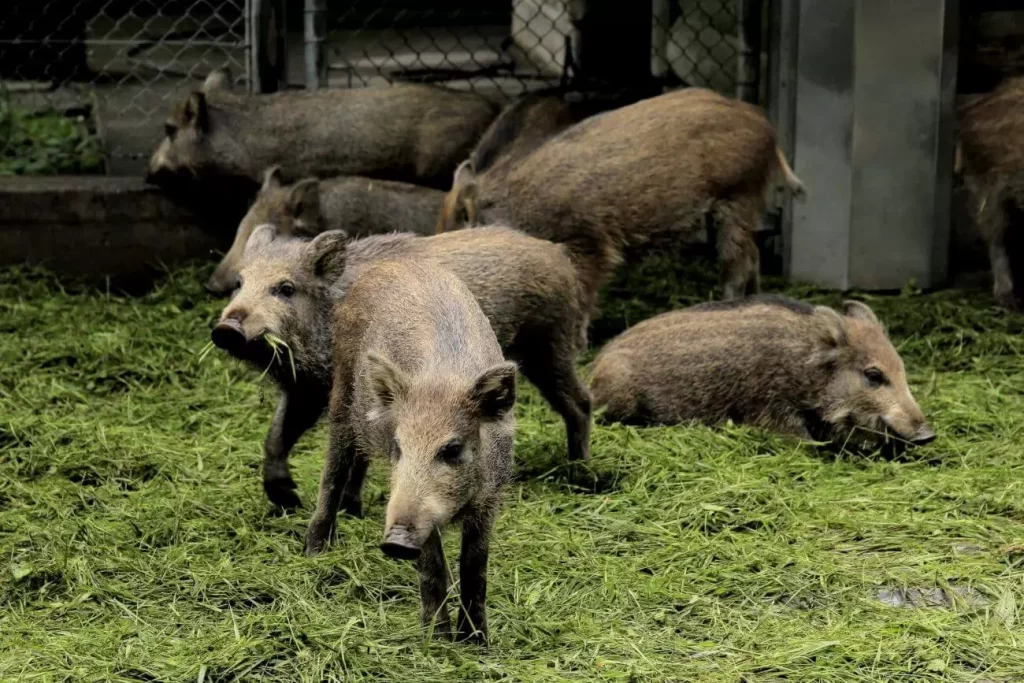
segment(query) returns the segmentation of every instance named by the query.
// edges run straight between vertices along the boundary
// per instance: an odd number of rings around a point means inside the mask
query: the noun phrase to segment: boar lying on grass
[[[242,95],[231,92],[223,75],[215,71],[200,90],[192,93],[174,109],[165,126],[166,135],[148,162],[147,178],[156,184],[171,184],[181,180],[202,180],[241,177],[250,180],[255,192],[267,167],[279,164],[286,179],[356,174],[417,183],[447,190],[456,165],[466,157],[497,113],[497,107],[478,95],[422,85],[344,90],[292,91],[269,95]]]
[[[239,225],[232,246],[205,285],[211,293],[221,295],[229,293],[233,288],[246,243],[255,227],[269,223],[276,226],[281,236],[313,237],[327,230],[340,229],[354,237],[401,231],[431,234],[446,194],[442,191],[405,183],[372,179],[358,176],[342,176],[326,180],[306,179],[292,185],[284,185],[279,166],[267,170],[263,184],[254,202]]]
[[[461,522],[459,638],[485,640],[487,632],[485,604],[489,537],[500,503],[500,492],[512,473],[516,365],[505,361],[491,327],[472,294],[457,277],[437,265],[406,260],[376,263],[357,278],[336,310],[334,326],[334,377],[330,403],[330,444],[320,486],[319,502],[306,539],[306,553],[319,553],[329,539],[339,505],[351,506],[360,499],[369,457],[374,454],[391,460],[391,481],[382,551],[395,558],[418,560],[423,624],[444,635],[451,631],[448,612],[448,573],[439,532],[451,521]],[[315,240],[311,250],[313,258],[329,258],[329,252],[318,252]]]
[[[275,239],[276,229],[269,225],[257,228],[249,239],[240,268],[238,291],[223,312],[212,336],[215,344],[262,370],[266,367],[283,392],[264,446],[264,488],[271,501],[284,507],[298,507],[299,501],[288,466],[288,455],[299,437],[316,423],[327,405],[331,380],[332,308],[364,270],[376,262],[404,257],[438,263],[461,278],[479,302],[507,356],[518,362],[524,375],[533,382],[566,422],[569,459],[589,459],[590,394],[575,372],[575,360],[585,346],[586,317],[573,265],[560,246],[509,229],[489,228],[430,237],[403,234],[376,236],[350,242],[341,231],[324,232],[311,243],[290,239]],[[311,260],[313,244],[319,252],[334,254],[332,259]],[[273,350],[277,339],[287,345],[291,357]],[[345,508],[349,514],[361,515],[361,505]]]
[[[1024,213],[1024,78],[1014,78],[1006,81],[993,92],[974,101],[961,110],[960,136],[957,148],[956,169],[962,175],[976,227],[987,245],[993,276],[993,293],[999,305],[1017,309],[1021,302],[1016,282],[1023,276],[1024,239],[1019,224]]]
[[[623,247],[643,242],[659,232],[698,232],[708,220],[717,233],[717,250],[722,267],[724,297],[735,298],[759,290],[759,256],[753,236],[765,208],[765,195],[775,174],[781,173],[789,190],[800,193],[802,187],[777,147],[774,131],[760,109],[701,89],[686,89],[646,100],[584,120],[543,143],[505,170],[500,163],[474,177],[463,177],[464,166],[450,193],[437,230],[444,231],[468,225],[502,223],[568,246],[576,261],[587,291],[594,294],[621,260]]]
[[[827,306],[813,306],[781,297],[756,297],[742,301],[701,305],[660,315],[634,326],[607,344],[594,362],[591,385],[596,406],[605,406],[607,419],[640,424],[671,424],[692,421],[714,424],[732,420],[820,441],[882,442],[891,436],[913,444],[926,444],[935,438],[907,385],[903,362],[871,309],[861,302],[847,301],[843,316]]]

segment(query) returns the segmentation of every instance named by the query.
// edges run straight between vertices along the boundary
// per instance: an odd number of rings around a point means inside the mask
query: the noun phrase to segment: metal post
[[[327,63],[324,53],[324,38],[326,30],[326,0],[305,0],[304,18],[305,82],[307,89],[316,89],[327,86]]]
[[[769,7],[767,89],[767,113],[776,130],[778,145],[789,162],[793,165],[795,143],[796,103],[797,46],[799,15],[799,0],[771,0]],[[790,248],[792,233],[792,198],[788,192],[777,192],[776,197],[776,206],[780,211],[778,226],[781,238],[777,255],[782,257],[783,272],[789,272]]]
[[[795,152],[795,170],[807,189],[807,199],[794,203],[789,274],[797,279],[832,288],[899,289],[911,282],[924,289],[942,283],[947,272],[959,0],[902,0],[893,3],[870,0],[830,0],[800,3]]]
[[[759,85],[762,23],[762,12],[763,8],[761,0],[738,0],[738,40],[739,46],[737,60],[737,99],[757,104],[759,98]]]

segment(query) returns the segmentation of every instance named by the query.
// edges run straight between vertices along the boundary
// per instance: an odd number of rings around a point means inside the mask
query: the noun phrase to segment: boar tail
[[[798,177],[797,177],[788,163],[781,149],[776,145],[775,152],[779,169],[784,178],[785,184],[789,191],[796,197],[803,196],[805,192],[804,186]]]

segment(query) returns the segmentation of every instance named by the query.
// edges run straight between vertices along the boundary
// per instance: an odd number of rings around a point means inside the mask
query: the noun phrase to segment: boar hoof
[[[487,646],[487,635],[486,631],[477,629],[472,631],[466,630],[460,631],[457,640],[462,643],[473,645],[483,646]]]
[[[305,544],[305,556],[312,557],[321,554],[326,547],[331,535],[331,529],[328,524],[325,528],[321,525],[314,522],[307,533]]]
[[[361,520],[364,516],[362,503],[361,499],[353,499],[349,500],[343,499],[341,502],[341,510],[348,515]]]
[[[287,510],[293,510],[301,507],[301,501],[296,492],[297,486],[293,480],[289,478],[285,479],[264,480],[264,487],[265,493],[270,501],[275,505]]]

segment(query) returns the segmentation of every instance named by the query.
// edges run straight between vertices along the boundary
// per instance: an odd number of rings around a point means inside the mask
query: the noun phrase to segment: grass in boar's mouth
[[[264,378],[273,365],[281,362],[281,355],[282,349],[287,355],[293,378],[293,380],[297,380],[297,375],[296,368],[292,351],[289,345],[283,340],[271,333],[264,333],[263,338],[272,351],[272,357],[270,362],[263,372],[260,379]]]
[[[415,567],[388,559],[380,551],[388,468],[376,460],[367,485],[365,519],[339,518],[338,541],[322,557],[303,558],[303,535],[314,501],[326,435],[322,427],[302,439],[291,461],[306,508],[282,517],[265,501],[258,468],[272,408],[259,402],[258,373],[220,353],[194,363],[195,350],[221,308],[201,290],[208,268],[174,270],[150,293],[134,299],[67,287],[41,271],[0,270],[0,680],[396,680],[409,681],[504,680],[759,681],[1022,680],[1024,585],[1024,317],[993,309],[989,293],[980,290],[865,297],[887,324],[906,362],[913,389],[939,439],[899,461],[831,452],[748,428],[595,426],[589,477],[565,465],[563,423],[524,380],[517,405],[516,473],[492,539],[488,599],[491,644],[488,650],[422,639]],[[674,270],[681,258],[666,253],[625,271],[607,290],[591,337],[598,341],[655,312],[707,299],[716,279],[712,266]],[[766,288],[835,306],[842,296],[767,280]],[[446,535],[449,564],[457,568],[458,534]]]

